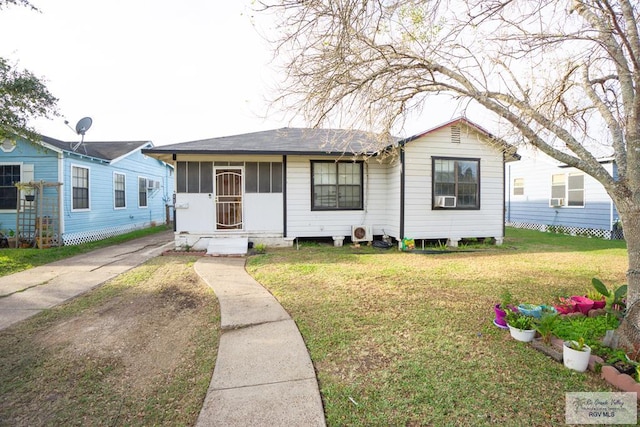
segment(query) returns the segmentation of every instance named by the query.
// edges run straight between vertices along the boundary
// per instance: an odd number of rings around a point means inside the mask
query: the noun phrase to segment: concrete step
[[[207,255],[219,256],[224,255],[246,255],[248,248],[248,237],[215,237],[210,239],[207,249]]]

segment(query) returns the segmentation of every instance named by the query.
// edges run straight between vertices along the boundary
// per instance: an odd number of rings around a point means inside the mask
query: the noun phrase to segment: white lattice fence
[[[553,225],[530,223],[515,222],[511,223],[506,223],[506,225],[511,227],[541,231],[542,232],[548,232],[578,236],[586,236],[607,239],[624,239],[622,230],[618,229],[614,230],[598,229],[571,226]]]
[[[65,245],[76,245],[93,241],[96,241],[123,234],[145,227],[142,225],[128,225],[126,226],[111,227],[104,229],[87,232],[73,233],[64,233],[62,237],[63,243]]]

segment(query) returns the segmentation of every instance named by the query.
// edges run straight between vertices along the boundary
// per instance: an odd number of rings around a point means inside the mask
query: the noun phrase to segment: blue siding
[[[18,140],[15,148],[10,152],[5,152],[0,149],[0,164],[20,164],[21,166],[32,165],[34,173],[33,180],[37,181],[58,182],[58,153],[44,147],[24,141]],[[15,230],[16,226],[16,212],[14,208],[13,210],[0,210],[0,230]],[[22,180],[26,180],[24,167],[21,167]],[[46,189],[47,193],[54,191],[53,189]]]
[[[15,149],[10,152],[0,151],[0,164],[10,164],[33,165],[34,181],[59,182],[61,176],[63,184],[61,188],[62,206],[60,214],[62,221],[62,238],[66,244],[80,243],[122,233],[130,230],[149,226],[153,222],[160,224],[165,223],[166,217],[165,206],[171,202],[174,185],[173,170],[169,165],[147,156],[137,150],[111,162],[65,151],[61,154],[48,148],[19,140]],[[89,168],[89,185],[90,209],[81,211],[72,210],[72,166]],[[122,208],[115,208],[114,193],[114,172],[125,174],[125,188],[126,206]],[[147,190],[147,207],[140,207],[138,200],[138,178],[142,178],[159,182],[159,188]],[[16,211],[0,211],[0,230],[15,229],[16,219]],[[45,193],[55,194],[55,188],[46,188]]]
[[[72,184],[64,186],[64,211],[65,233],[89,233],[116,228],[139,228],[149,226],[152,222],[165,223],[165,206],[169,203],[173,190],[173,180],[170,168],[157,160],[144,155],[137,151],[124,158],[109,164],[73,154],[65,153],[64,181],[71,184],[72,166],[87,167],[89,170],[89,206],[89,210],[75,212],[72,208]],[[126,207],[116,209],[114,198],[114,172],[125,174],[125,189]],[[160,189],[147,191],[147,207],[140,207],[138,199],[138,178],[144,178],[160,182]]]
[[[551,195],[551,176],[555,174],[584,173],[573,168],[561,167],[556,162],[540,152],[532,153],[524,152],[520,161],[509,163],[507,167],[507,177],[505,201],[505,217],[507,223],[520,223],[572,227],[603,230],[611,230],[616,216],[615,207],[611,199],[602,185],[589,175],[584,174],[584,207],[553,207],[549,206]],[[513,180],[521,177],[524,181],[524,195],[513,195]],[[612,163],[604,165],[615,178],[617,173]]]

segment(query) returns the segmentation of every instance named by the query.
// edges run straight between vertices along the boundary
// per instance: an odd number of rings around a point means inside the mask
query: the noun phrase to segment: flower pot
[[[35,195],[33,194],[29,194],[25,195],[25,200],[29,202],[31,202],[35,200]]]
[[[542,308],[543,307],[530,304],[522,304],[518,305],[518,311],[523,314],[527,316],[535,317],[536,318],[540,318],[542,313]]]
[[[600,309],[605,307],[606,306],[606,302],[605,299],[601,299],[599,300],[593,300],[594,303],[592,309]]]
[[[574,370],[578,372],[585,372],[588,366],[591,354],[591,348],[585,344],[583,351],[575,350],[569,347],[570,342],[566,341],[563,344],[563,360],[564,366],[570,369]]]
[[[500,304],[497,304],[494,306],[495,318],[493,322],[496,326],[503,329],[508,329],[507,325],[505,317],[506,317],[506,312],[500,308]]]
[[[523,330],[507,325],[509,329],[511,336],[515,339],[519,341],[526,342],[530,342],[534,339],[536,332],[535,330]]]
[[[577,310],[586,315],[593,307],[594,303],[594,301],[586,297],[580,296],[572,296],[571,299],[576,302],[576,306]]]

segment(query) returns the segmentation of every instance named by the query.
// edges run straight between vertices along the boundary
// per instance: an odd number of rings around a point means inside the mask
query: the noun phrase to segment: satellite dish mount
[[[75,132],[79,135],[81,135],[81,141],[76,144],[71,149],[75,152],[84,141],[84,137],[87,130],[91,127],[92,123],[92,119],[89,117],[84,117],[78,121],[75,128]]]

